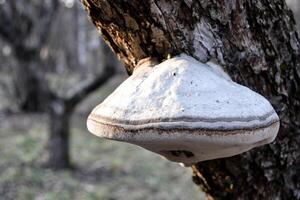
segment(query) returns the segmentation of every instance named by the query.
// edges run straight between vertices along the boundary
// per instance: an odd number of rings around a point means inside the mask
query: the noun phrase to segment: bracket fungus
[[[258,146],[272,142],[275,138],[279,129],[279,118],[270,103],[262,96],[246,87],[233,82],[220,66],[210,63],[202,63],[189,56],[183,54],[155,65],[147,62],[139,66],[129,78],[120,85],[117,89],[92,111],[88,118],[87,123],[88,130],[97,136],[130,143],[137,145],[163,156],[172,161],[190,165],[197,162],[237,155]]]

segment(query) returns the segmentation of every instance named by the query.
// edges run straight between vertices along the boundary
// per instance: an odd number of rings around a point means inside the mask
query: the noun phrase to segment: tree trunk
[[[263,95],[269,99],[280,116],[281,126],[279,134],[275,142],[234,157],[203,162],[192,166],[194,173],[193,180],[206,192],[208,197],[216,199],[300,199],[300,151],[299,147],[300,135],[300,68],[299,41],[292,12],[287,7],[284,0],[224,0],[220,1],[210,0],[205,1],[189,0],[168,1],[164,0],[133,0],[129,1],[121,0],[108,1],[96,0],[81,0],[94,23],[100,30],[105,40],[124,63],[130,75],[140,58],[155,57],[159,60],[163,60],[169,55],[176,55],[183,52],[192,56],[202,62],[213,60],[223,66],[226,71],[230,74],[233,80],[247,86]]]
[[[50,97],[51,93],[46,82],[44,78],[43,72],[41,72],[42,65],[38,58],[39,55],[34,54],[29,56],[30,55],[23,54],[21,55],[17,54],[18,61],[18,65],[14,69],[14,74],[13,78],[18,108],[23,111],[28,112],[38,112],[45,111],[47,107],[47,102]]]
[[[49,158],[48,163],[50,167],[57,169],[70,168],[69,143],[69,126],[72,110],[67,109],[66,102],[61,99],[54,99],[51,103],[49,110],[49,138],[48,142],[49,154]]]
[[[53,168],[58,169],[62,169],[71,167],[69,152],[69,135],[70,119],[73,112],[77,105],[86,97],[101,86],[103,86],[115,73],[116,58],[114,60],[110,55],[109,60],[103,60],[103,72],[91,80],[82,81],[76,84],[68,93],[65,97],[60,97],[53,95],[51,97],[48,101],[48,114],[50,122],[49,125],[49,131],[50,133],[48,143],[49,152],[49,156],[48,165]],[[104,54],[109,55],[113,53],[109,51],[108,52],[104,52]]]

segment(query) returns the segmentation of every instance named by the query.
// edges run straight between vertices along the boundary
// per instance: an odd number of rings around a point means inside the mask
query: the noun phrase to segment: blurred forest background
[[[127,78],[126,72],[101,39],[97,29],[92,25],[82,7],[81,3],[75,0],[0,0],[0,138],[0,199],[143,199],[198,199],[203,197],[191,180],[191,170],[165,160],[149,152],[128,144],[109,141],[98,138],[88,133],[85,124],[86,118],[91,109],[99,103],[116,87]],[[286,0],[295,13],[296,21],[300,21],[300,2],[296,0]]]

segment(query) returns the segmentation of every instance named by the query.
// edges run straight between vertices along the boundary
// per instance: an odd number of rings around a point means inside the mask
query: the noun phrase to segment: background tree
[[[48,3],[42,2],[38,3],[36,2],[26,6],[26,2],[22,0],[20,1],[5,1],[0,6],[0,37],[4,39],[8,43],[9,43],[15,57],[18,61],[19,67],[14,68],[14,89],[18,105],[21,110],[28,111],[42,111],[49,95],[49,89],[46,84],[43,73],[40,66],[41,65],[40,54],[41,50],[47,41],[50,29],[55,15],[58,9],[59,4],[58,0],[54,0]],[[42,22],[37,23],[38,19]]]
[[[176,55],[183,52],[188,54],[203,62],[214,60],[224,67],[234,80],[262,94],[269,99],[280,116],[281,126],[279,134],[275,142],[271,144],[234,157],[203,162],[193,165],[194,175],[193,179],[206,193],[208,198],[221,199],[300,199],[299,193],[300,189],[300,151],[299,147],[300,137],[300,70],[299,39],[296,31],[294,18],[292,13],[288,8],[284,0],[236,0],[214,1],[180,0],[172,1],[160,0],[130,1],[116,0],[112,1],[90,0],[81,0],[94,23],[101,32],[103,37],[113,50],[124,63],[128,74],[131,74],[135,66],[139,60],[148,57],[155,57],[161,61],[166,59],[168,55]]]
[[[84,24],[81,22],[83,17],[78,8],[74,9],[75,13],[71,13],[71,19],[75,18],[73,27],[78,34],[70,38],[66,44],[57,40],[60,36],[55,34],[61,34],[58,29],[62,30],[63,28],[59,20],[55,20],[55,16],[59,16],[59,10],[62,9],[61,4],[58,0],[46,1],[21,1],[5,1],[0,4],[0,37],[3,41],[12,50],[13,56],[17,60],[17,64],[13,66],[12,70],[13,74],[13,86],[14,99],[17,99],[18,108],[22,111],[38,112],[45,111],[49,116],[49,139],[48,143],[49,153],[49,158],[48,165],[55,168],[65,168],[70,166],[69,145],[69,123],[71,115],[77,105],[89,94],[104,84],[111,77],[115,74],[115,66],[117,63],[110,54],[110,50],[105,47],[100,51],[104,54],[99,65],[101,70],[91,71],[90,66],[87,61],[88,57],[85,53],[86,49]],[[67,89],[58,91],[57,85],[51,85],[51,83],[59,81],[49,81],[51,71],[57,71],[62,74],[67,68],[70,70],[80,70],[85,72],[86,77],[83,76],[74,82],[68,84]],[[76,44],[83,44],[74,47],[74,40],[82,40]],[[94,77],[88,76],[87,72],[94,73]],[[52,35],[53,27],[56,27],[56,31]],[[77,59],[67,59],[71,57],[79,58]],[[50,55],[49,51],[53,51]],[[69,55],[73,53],[77,55]]]

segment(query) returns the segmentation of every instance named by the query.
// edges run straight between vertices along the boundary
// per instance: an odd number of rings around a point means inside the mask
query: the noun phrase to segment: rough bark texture
[[[155,57],[161,61],[169,55],[174,55],[184,52],[203,62],[213,60],[223,66],[235,81],[247,86],[260,93],[270,100],[280,116],[281,122],[280,132],[275,142],[243,154],[229,158],[209,161],[196,164],[192,168],[194,172],[194,182],[200,186],[211,198],[220,199],[300,199],[300,104],[300,70],[299,39],[295,29],[295,23],[292,12],[288,8],[283,0],[176,0],[172,1],[162,0],[133,0],[129,1],[121,0],[81,0],[94,23],[100,30],[105,40],[124,63],[129,74],[131,74],[137,62],[141,59],[147,57]]]

